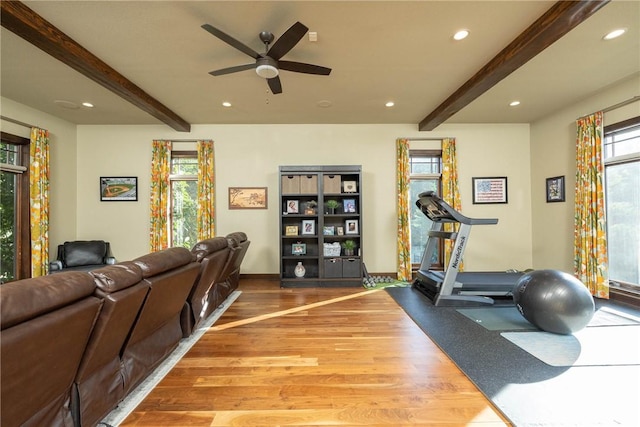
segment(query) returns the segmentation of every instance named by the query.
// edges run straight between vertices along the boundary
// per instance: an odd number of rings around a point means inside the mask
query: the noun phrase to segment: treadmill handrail
[[[420,193],[416,202],[416,206],[432,221],[437,222],[454,222],[472,225],[490,225],[499,223],[497,218],[471,218],[463,215],[448,204],[433,191],[428,191]]]

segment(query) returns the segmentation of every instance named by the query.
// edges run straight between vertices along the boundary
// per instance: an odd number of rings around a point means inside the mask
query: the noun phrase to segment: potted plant
[[[345,240],[341,245],[344,250],[344,252],[346,256],[353,256],[355,252],[356,244],[357,243],[353,240],[349,239],[350,240]]]
[[[305,214],[312,215],[316,213],[316,211],[317,201],[313,200],[311,200],[306,202]]]
[[[339,205],[338,201],[334,200],[328,200],[326,203],[328,209],[328,213],[330,214],[334,214],[335,213],[335,209],[339,207]]]

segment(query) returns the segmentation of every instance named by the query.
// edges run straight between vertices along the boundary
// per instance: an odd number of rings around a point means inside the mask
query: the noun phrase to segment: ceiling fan
[[[305,63],[281,60],[304,36],[309,29],[300,22],[295,22],[270,48],[269,46],[274,40],[274,35],[266,31],[260,32],[259,37],[265,46],[265,53],[261,54],[220,30],[208,24],[203,24],[202,28],[226,43],[255,59],[255,63],[235,66],[212,71],[208,74],[218,76],[238,72],[254,68],[259,76],[266,79],[269,87],[273,94],[282,93],[282,87],[279,75],[279,70],[284,70],[301,73],[321,75],[330,75],[331,68]]]

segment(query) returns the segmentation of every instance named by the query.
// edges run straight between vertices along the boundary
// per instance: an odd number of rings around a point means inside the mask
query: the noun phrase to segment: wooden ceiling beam
[[[109,90],[178,131],[189,132],[192,126],[175,113],[90,52],[31,9],[19,1],[9,1],[1,0],[0,5],[0,17],[1,25],[45,52]]]
[[[611,0],[590,0],[586,1],[559,1],[555,4],[483,67],[472,77],[420,122],[419,131],[431,131],[468,105],[510,74],[548,47],[607,4]]]

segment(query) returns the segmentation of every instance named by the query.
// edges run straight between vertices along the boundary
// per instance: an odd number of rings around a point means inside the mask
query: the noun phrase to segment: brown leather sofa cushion
[[[18,282],[11,282],[0,286],[0,322],[2,330],[70,304],[93,294],[95,285],[91,276],[83,272],[62,272],[57,275],[40,277],[22,280]]]
[[[114,265],[108,266],[94,270],[89,273],[94,279],[96,285],[99,290],[105,293],[112,293],[129,287],[141,281],[142,279],[142,270],[138,265],[130,261],[126,261]]]
[[[228,247],[228,241],[223,237],[217,237],[209,239],[203,240],[199,242],[192,248],[192,252],[195,256],[197,261],[201,261],[205,257],[210,254],[224,249]]]
[[[140,267],[144,279],[181,266],[193,261],[195,257],[188,249],[181,247],[174,247],[148,254],[135,259],[133,262]]]

